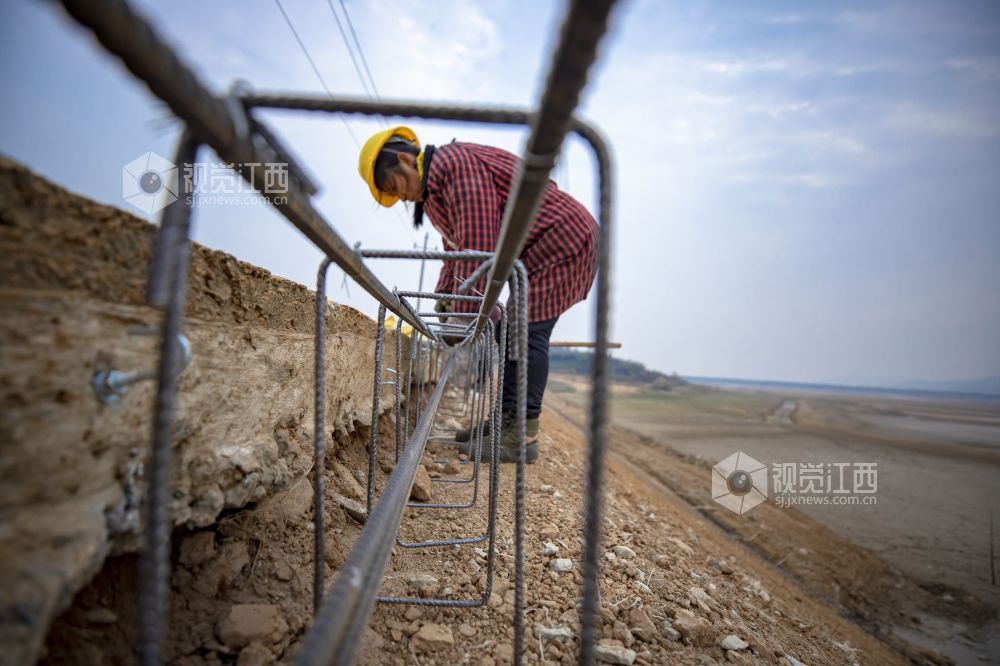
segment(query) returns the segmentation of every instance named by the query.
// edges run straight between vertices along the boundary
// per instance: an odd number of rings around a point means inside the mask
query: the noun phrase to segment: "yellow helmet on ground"
[[[416,135],[411,129],[405,126],[397,126],[377,133],[371,136],[362,147],[359,156],[358,170],[361,177],[367,184],[374,199],[381,205],[385,207],[390,207],[398,201],[397,197],[385,193],[379,190],[375,183],[375,163],[384,146],[390,139],[397,137],[412,143],[416,146],[420,145]]]

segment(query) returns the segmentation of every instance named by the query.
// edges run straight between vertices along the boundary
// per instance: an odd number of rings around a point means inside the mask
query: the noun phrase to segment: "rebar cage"
[[[514,360],[517,371],[516,426],[521,442],[515,473],[515,548],[514,663],[520,664],[524,650],[524,508],[528,274],[518,258],[567,133],[574,132],[594,151],[599,179],[599,240],[591,398],[589,411],[583,559],[580,663],[593,664],[598,593],[598,556],[603,468],[606,444],[608,331],[610,315],[612,169],[610,149],[597,129],[573,116],[615,0],[574,0],[569,4],[538,107],[532,110],[364,101],[346,98],[252,93],[245,85],[236,85],[223,97],[211,93],[147,22],[123,0],[62,0],[62,5],[185,123],[173,162],[193,165],[201,146],[210,145],[223,160],[239,165],[237,170],[251,186],[265,181],[264,164],[287,163],[290,183],[284,199],[269,201],[326,255],[318,271],[316,303],[314,466],[314,619],[296,659],[299,664],[352,663],[376,602],[478,608],[490,598],[496,553],[496,519],[499,478],[497,427],[484,442],[485,419],[498,423],[505,360]],[[453,252],[353,249],[311,204],[316,188],[253,110],[274,108],[530,126],[530,133],[503,217],[495,252]],[[326,272],[333,262],[378,301],[366,523],[333,584],[327,590],[323,576],[325,469],[324,329]],[[186,354],[181,341],[190,239],[193,175],[182,182],[178,200],[164,208],[155,241],[147,295],[150,304],[162,310],[161,339],[139,575],[140,662],[149,666],[163,662],[169,588],[171,520],[168,511],[172,454],[172,430],[179,373]],[[378,596],[393,545],[411,549],[464,545],[488,543],[485,593],[474,599]],[[447,384],[464,376],[460,416],[470,419],[473,445],[470,477],[435,482],[471,484],[468,502],[431,504],[407,502],[428,438],[447,436],[430,434]],[[484,450],[490,452],[486,534],[458,539],[408,542],[399,534],[404,508],[476,510]],[[376,277],[364,259],[463,259],[480,263],[455,294],[391,290]],[[395,465],[381,489],[376,488],[377,420],[383,385],[395,392]],[[432,322],[435,313],[419,313],[419,299],[463,300],[480,304],[468,322]],[[394,364],[383,366],[386,312],[397,315]],[[489,276],[483,295],[464,293],[483,275]],[[497,303],[505,285],[511,289],[510,311]],[[404,360],[401,330],[404,321],[412,327]]]

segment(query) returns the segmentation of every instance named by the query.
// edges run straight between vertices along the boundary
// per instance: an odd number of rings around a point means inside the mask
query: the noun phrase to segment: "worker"
[[[378,204],[389,208],[399,200],[414,202],[414,227],[421,227],[425,211],[433,226],[441,233],[446,250],[494,251],[511,188],[520,165],[519,157],[499,148],[457,141],[441,146],[421,147],[416,135],[409,127],[398,126],[374,134],[361,148],[358,171]],[[588,295],[596,273],[598,225],[585,207],[550,181],[520,255],[528,276],[528,342],[526,426],[526,461],[537,462],[539,421],[549,368],[549,342],[553,328],[561,314]],[[504,373],[499,458],[503,463],[517,461],[519,443],[515,421],[517,376],[513,349],[509,343]],[[474,271],[479,261],[445,261],[435,291],[439,293],[456,293],[460,284]],[[451,301],[437,309],[452,312],[478,312],[479,303]],[[470,453],[469,430],[456,434],[460,449]],[[488,277],[484,275],[474,289],[482,294]]]

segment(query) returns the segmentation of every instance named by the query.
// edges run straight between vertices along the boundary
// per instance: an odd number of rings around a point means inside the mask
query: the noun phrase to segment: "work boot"
[[[518,443],[517,430],[514,420],[504,419],[504,424],[501,433],[501,437],[498,447],[500,462],[516,462],[518,457]],[[526,463],[534,463],[539,458],[539,447],[536,439],[539,431],[539,420],[535,418],[526,420],[525,426],[526,436]],[[490,441],[488,437],[484,437],[482,444],[482,461],[491,461]],[[472,458],[475,452],[475,447],[471,442],[459,443],[459,451]]]
[[[469,442],[471,438],[471,430],[467,429],[459,429],[455,435],[455,441],[461,443]],[[483,425],[483,433],[484,437],[488,437],[490,433],[491,423],[488,418]]]

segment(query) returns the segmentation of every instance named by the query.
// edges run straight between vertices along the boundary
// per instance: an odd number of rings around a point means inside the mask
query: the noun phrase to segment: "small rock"
[[[356,481],[362,486],[367,486],[367,478],[364,472],[359,469],[353,469],[353,475]]]
[[[570,571],[573,566],[572,560],[567,558],[555,558],[549,562],[548,567],[551,571],[562,573]]]
[[[429,622],[421,627],[419,631],[413,635],[412,642],[414,647],[420,652],[435,652],[439,650],[445,650],[451,647],[455,644],[455,640],[451,633],[451,628],[441,624],[436,624]]]
[[[558,528],[552,525],[549,525],[544,527],[539,530],[539,535],[542,539],[551,540],[557,538],[559,534]]]
[[[113,624],[118,622],[118,615],[108,608],[99,607],[88,610],[84,615],[84,619],[89,623],[94,624]]]
[[[214,531],[209,530],[207,531],[201,531],[187,537],[181,543],[179,558],[181,563],[188,566],[196,566],[212,558],[216,552]]]
[[[617,561],[617,557],[613,552],[609,551],[608,550],[605,554],[605,558],[610,562]]]
[[[561,641],[570,639],[574,636],[573,631],[570,627],[562,626],[551,628],[539,625],[535,629],[536,636],[543,641]]]
[[[475,636],[476,632],[475,628],[470,625],[466,623],[461,623],[458,630],[461,635],[466,637],[470,637]]]
[[[643,582],[639,581],[634,581],[633,584],[638,590],[644,593],[648,594],[652,594],[652,589],[647,585]]]
[[[291,581],[294,576],[294,571],[291,566],[286,563],[280,563],[275,570],[275,575],[278,580],[285,582]]]
[[[749,647],[749,643],[748,643],[734,634],[728,634],[720,642],[720,646],[724,650],[730,650],[737,651],[744,650]]]
[[[445,474],[451,475],[455,475],[460,473],[463,467],[455,461],[449,461],[445,466],[443,470]]]
[[[669,540],[675,544],[681,551],[688,555],[693,555],[694,551],[687,543],[680,539],[672,536]]]
[[[551,493],[554,491],[554,487],[552,485],[544,484],[539,487],[539,491],[546,494]]]
[[[288,627],[278,606],[271,604],[236,604],[230,608],[229,613],[217,626],[217,634],[222,643],[233,649],[243,648],[256,641],[266,646],[278,642],[288,631]]]
[[[421,652],[431,652],[451,648],[454,644],[454,639],[450,628],[444,625],[432,623],[427,623],[422,626],[412,637],[411,641],[415,649]]]
[[[670,622],[664,622],[661,626],[661,635],[669,641],[676,642],[680,640],[682,636],[678,631],[671,626]]]
[[[464,453],[460,453],[458,457],[460,461],[468,461],[469,459],[468,455]]]
[[[335,474],[333,482],[335,490],[339,493],[356,501],[364,501],[366,498],[366,491],[362,484],[367,484],[356,479],[346,465],[335,459],[328,458],[327,467],[333,467]]]
[[[334,503],[342,507],[349,516],[358,522],[364,524],[367,519],[367,507],[359,502],[337,493],[331,492],[329,494]]]
[[[237,666],[265,666],[274,662],[274,657],[269,650],[258,642],[252,642],[241,650],[238,657]]]
[[[543,545],[539,551],[539,554],[546,557],[551,557],[555,555],[559,552],[559,548],[553,543],[548,541],[543,544]]]
[[[704,619],[695,615],[690,611],[683,609],[677,609],[675,612],[675,618],[672,625],[681,635],[689,640],[693,645],[701,647],[711,647],[714,643],[715,633],[711,624]]]
[[[621,646],[601,644],[594,646],[594,653],[597,660],[601,662],[623,666],[630,666],[634,663],[636,656],[635,651]]]
[[[437,593],[438,589],[438,581],[435,577],[428,574],[417,574],[407,578],[407,583],[410,588],[416,591],[422,596],[429,596]]]
[[[736,664],[748,664],[749,662],[745,654],[743,653],[731,650],[726,650],[724,653],[728,662]]]
[[[623,559],[628,560],[634,559],[636,557],[636,553],[630,548],[627,546],[619,545],[614,547],[613,551],[616,556]]]
[[[432,484],[430,476],[423,465],[418,465],[417,472],[413,484],[410,495],[412,499],[425,502],[430,500],[432,496]]]
[[[556,490],[552,495],[554,499],[558,499],[562,498],[562,494],[560,491]]]
[[[733,574],[733,569],[728,563],[723,560],[709,559],[708,562],[709,565],[715,568],[723,574],[728,575]]]
[[[616,620],[613,625],[613,634],[614,638],[622,642],[625,647],[630,647],[634,644],[635,638],[626,624],[618,620]]]
[[[473,551],[476,556],[485,559],[488,555],[487,549],[478,548],[473,548]]]
[[[698,605],[707,610],[709,609],[709,605],[712,600],[705,590],[697,586],[693,586],[688,590],[691,597]]]
[[[647,642],[653,642],[658,632],[655,626],[649,617],[648,613],[644,610],[639,608],[634,608],[629,612],[628,619],[630,630],[638,639]]]
[[[412,622],[423,617],[423,612],[420,608],[415,606],[410,606],[407,610],[404,615],[405,619]]]

